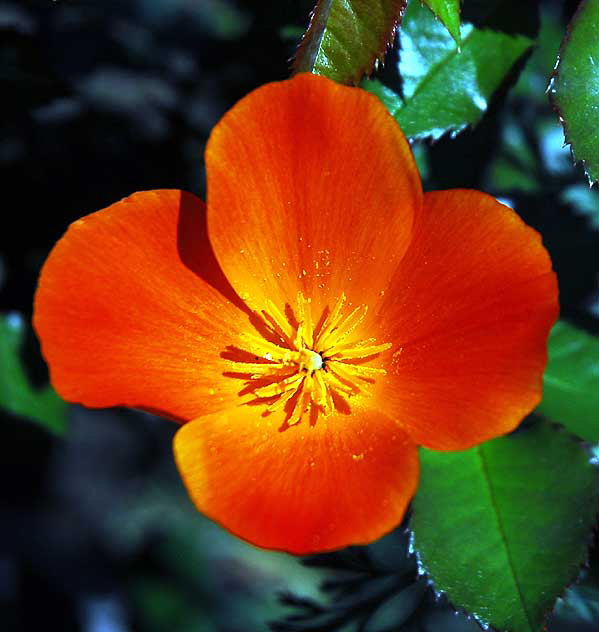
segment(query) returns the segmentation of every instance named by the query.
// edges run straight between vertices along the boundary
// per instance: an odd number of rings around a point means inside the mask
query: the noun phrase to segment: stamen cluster
[[[296,425],[306,416],[313,425],[320,414],[325,417],[335,410],[350,412],[348,399],[361,393],[367,395],[376,378],[386,373],[385,369],[364,365],[391,347],[391,343],[376,344],[376,337],[356,341],[352,335],[365,318],[368,305],[360,305],[350,311],[346,310],[347,297],[343,293],[331,309],[326,308],[317,322],[313,321],[311,300],[299,292],[294,310],[287,304],[284,314],[271,300],[260,315],[256,326],[256,332],[241,334],[245,349],[256,361],[234,361],[235,370],[246,379],[246,386],[240,393],[248,404],[265,403],[267,414],[283,409],[286,413],[285,426]]]

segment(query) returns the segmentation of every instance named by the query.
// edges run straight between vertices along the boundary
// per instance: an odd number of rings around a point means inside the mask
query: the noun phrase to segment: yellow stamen
[[[230,362],[231,372],[247,380],[240,397],[242,404],[258,403],[265,399],[275,401],[266,402],[266,414],[284,410],[286,414],[284,427],[294,426],[306,418],[313,424],[320,414],[325,418],[339,407],[347,414],[348,400],[353,397],[370,397],[372,383],[386,372],[384,368],[365,364],[391,348],[391,343],[377,343],[375,338],[354,339],[359,326],[364,322],[367,312],[367,305],[359,305],[346,311],[346,296],[342,294],[329,312],[327,308],[318,319],[314,320],[311,300],[298,293],[296,305],[282,310],[271,301],[267,302],[267,310],[263,311],[255,332],[245,332],[241,337],[243,348],[239,350],[254,356],[256,361],[244,362],[241,355]],[[280,339],[280,345],[271,340]]]
[[[280,329],[278,333],[282,334],[287,341],[290,341],[293,337],[293,329],[284,315],[270,299],[267,303],[268,312],[264,312],[264,314],[267,318],[272,320],[273,324]]]

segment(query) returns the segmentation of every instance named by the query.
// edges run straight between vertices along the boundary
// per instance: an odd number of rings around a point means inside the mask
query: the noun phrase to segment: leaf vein
[[[504,545],[504,549],[514,586],[518,596],[522,610],[528,623],[530,630],[534,630],[532,618],[528,610],[519,582],[514,563],[508,543],[508,541],[491,480],[487,464],[483,455],[483,446],[476,449],[483,476],[487,486],[490,502],[493,507],[499,533]]]

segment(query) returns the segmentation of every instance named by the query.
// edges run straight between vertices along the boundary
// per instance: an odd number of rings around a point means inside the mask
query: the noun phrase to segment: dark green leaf
[[[11,314],[0,317],[0,407],[13,414],[29,418],[41,424],[49,430],[56,433],[64,432],[66,425],[66,404],[58,396],[52,388],[48,386],[40,390],[34,390],[29,383],[24,371],[19,355],[25,331],[22,318],[16,314]]]
[[[542,629],[544,617],[566,584],[575,577],[584,559],[599,500],[596,469],[589,463],[589,455],[583,446],[566,432],[543,422],[507,437],[503,437],[462,452],[443,453],[421,450],[421,480],[415,500],[412,524],[415,548],[422,564],[437,589],[446,592],[452,603],[491,625],[514,632],[536,632]]]
[[[554,327],[549,338],[549,361],[544,376],[544,389],[542,402],[538,409],[540,413],[552,420],[563,424],[570,431],[588,441],[594,442],[599,441],[599,339],[584,332],[563,321],[559,321]]]
[[[455,41],[459,47],[461,42],[460,27],[460,0],[423,0],[438,18],[445,26]]]
[[[487,109],[489,100],[513,65],[532,44],[531,40],[522,36],[512,36],[497,32],[477,29],[468,23],[462,26],[462,44],[460,53],[456,44],[443,25],[424,7],[417,2],[411,2],[403,20],[401,35],[401,51],[399,69],[403,82],[403,99],[392,90],[375,81],[364,81],[364,87],[378,96],[398,122],[407,136],[414,138],[430,137],[437,139],[448,131],[457,133],[468,126],[477,123]]]
[[[596,35],[599,31],[599,2],[584,0],[580,5],[570,24],[568,31],[562,43],[556,69],[550,84],[550,94],[554,105],[557,109],[564,126],[566,142],[570,143],[575,161],[582,161],[589,180],[594,183],[599,177],[599,111],[597,97],[599,89],[599,39]]]
[[[294,72],[310,72],[323,75],[342,83],[358,83],[363,75],[371,72],[378,60],[383,58],[387,46],[392,42],[396,26],[401,18],[407,0],[318,0],[312,15],[309,27],[298,49],[294,64]]]

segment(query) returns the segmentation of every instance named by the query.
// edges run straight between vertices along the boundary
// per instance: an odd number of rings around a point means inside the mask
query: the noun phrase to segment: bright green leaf
[[[454,134],[478,122],[486,110],[491,97],[513,65],[532,44],[531,40],[523,36],[512,36],[494,31],[477,29],[467,23],[461,28],[462,40],[461,52],[443,25],[424,7],[418,2],[411,2],[404,16],[401,33],[401,49],[399,69],[403,83],[403,99],[392,90],[375,81],[365,81],[362,86],[378,96],[398,122],[407,136],[414,138],[430,137],[437,139],[450,130]]]
[[[50,385],[40,390],[34,390],[29,383],[23,368],[19,355],[25,332],[23,319],[18,314],[11,314],[0,317],[0,407],[16,415],[26,417],[41,424],[49,430],[56,433],[64,432],[66,425],[66,403],[60,399]]]
[[[549,360],[544,376],[544,389],[542,402],[537,411],[551,420],[565,425],[568,430],[588,441],[595,442],[599,441],[599,339],[560,320],[554,327],[549,338]]]
[[[514,434],[491,441],[466,451],[443,453],[421,449],[421,481],[413,505],[412,527],[414,535],[414,546],[423,567],[433,581],[436,589],[447,593],[449,599],[455,606],[500,629],[512,632],[539,632],[542,628],[544,618],[569,581],[573,580],[585,558],[599,502],[597,474],[583,445],[566,432],[544,422]]]
[[[323,75],[342,83],[358,83],[363,75],[371,72],[377,60],[382,59],[388,45],[392,42],[396,26],[400,19],[407,0],[318,0],[311,19],[310,24],[298,49],[294,64],[295,72],[310,72]]]
[[[460,29],[460,0],[423,0],[437,17],[445,26],[459,47],[461,42]]]
[[[599,110],[598,106],[599,92],[599,39],[596,35],[599,31],[599,2],[595,0],[584,0],[580,5],[570,24],[560,50],[559,61],[550,84],[550,95],[564,125],[566,142],[571,144],[574,160],[583,162],[589,180],[594,183],[599,177]]]

